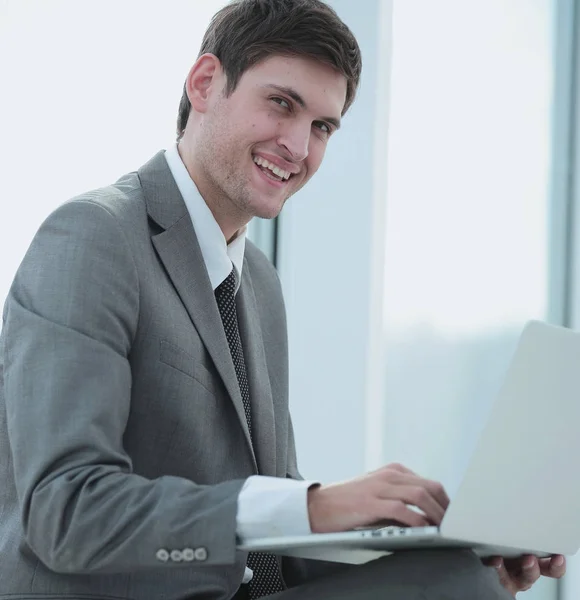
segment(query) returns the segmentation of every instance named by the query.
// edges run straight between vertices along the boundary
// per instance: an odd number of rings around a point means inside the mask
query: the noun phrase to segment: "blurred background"
[[[358,37],[365,65],[358,100],[346,116],[341,132],[333,138],[319,174],[287,206],[278,220],[253,222],[250,234],[276,265],[282,278],[288,310],[291,360],[291,402],[303,476],[328,481],[350,477],[395,460],[445,484],[451,496],[457,488],[525,321],[535,319],[580,328],[580,272],[576,231],[580,231],[577,179],[579,18],[580,0],[334,0],[330,2]],[[203,32],[223,0],[0,0],[0,201],[5,221],[0,238],[0,298],[3,303],[15,272],[38,226],[55,207],[76,194],[113,182],[174,142],[177,109],[185,76],[195,60]],[[543,580],[522,596],[529,600],[576,600],[580,594],[580,560],[573,559],[563,582]],[[546,511],[556,511],[565,498],[556,498]]]

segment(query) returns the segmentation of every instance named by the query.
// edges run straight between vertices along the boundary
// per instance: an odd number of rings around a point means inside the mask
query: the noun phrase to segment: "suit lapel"
[[[250,390],[252,409],[252,424],[254,443],[260,474],[276,476],[276,455],[274,410],[270,380],[265,357],[263,341],[259,315],[248,262],[244,258],[244,266],[242,272],[242,281],[237,297],[237,308],[239,324]]]
[[[160,152],[138,171],[143,189],[149,216],[162,228],[161,232],[152,236],[152,242],[199,335],[208,351],[233,403],[257,471],[257,466],[251,442],[239,386],[225,333],[211,284],[199,245],[188,212],[162,152]]]

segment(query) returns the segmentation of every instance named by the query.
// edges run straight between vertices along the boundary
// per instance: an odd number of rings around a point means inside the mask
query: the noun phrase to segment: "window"
[[[531,318],[547,319],[549,304],[551,144],[554,77],[553,31],[555,4],[552,0],[492,0],[474,3],[457,0],[394,2],[390,129],[389,138],[384,310],[386,419],[383,449],[385,460],[397,460],[424,475],[444,482],[451,496],[457,487],[525,322]],[[544,581],[525,597],[552,598],[554,582]]]

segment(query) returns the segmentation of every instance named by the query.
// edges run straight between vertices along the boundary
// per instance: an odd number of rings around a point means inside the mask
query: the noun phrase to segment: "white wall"
[[[161,4],[157,1],[117,0],[4,0],[0,5],[0,158],[2,185],[1,205],[4,225],[0,241],[0,297],[2,304],[16,269],[38,226],[51,210],[75,194],[115,181],[121,175],[137,168],[162,148],[173,142],[177,112],[184,80],[197,55],[203,33],[212,15],[226,0],[175,0]]]

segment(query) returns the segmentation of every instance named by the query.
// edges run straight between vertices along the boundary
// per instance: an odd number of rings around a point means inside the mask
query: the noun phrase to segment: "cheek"
[[[306,160],[306,164],[308,172],[308,178],[312,177],[317,171],[321,164],[324,157],[326,148],[326,144],[322,142],[318,139],[311,141],[309,147],[309,151],[308,156]]]
[[[279,131],[282,126],[279,116],[272,111],[266,113],[256,114],[250,117],[245,114],[239,124],[243,127],[249,125],[248,129],[254,133],[264,136],[267,138],[274,136]]]

